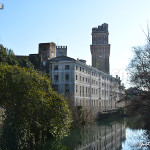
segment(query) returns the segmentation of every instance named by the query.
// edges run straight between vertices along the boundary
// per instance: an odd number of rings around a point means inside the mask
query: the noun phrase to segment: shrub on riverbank
[[[68,103],[63,97],[52,90],[51,84],[49,79],[45,76],[40,75],[38,72],[32,69],[21,68],[17,66],[12,66],[1,63],[0,66],[0,85],[1,83],[0,90],[0,107],[5,108],[5,119],[2,125],[1,129],[2,129],[0,141],[0,145],[4,148],[6,147],[11,149],[15,149],[15,146],[20,146],[20,149],[24,147],[32,147],[33,145],[45,140],[46,138],[53,137],[61,137],[67,134],[71,125],[72,120],[71,117],[71,113],[68,107]],[[12,148],[9,146],[13,146]]]
[[[125,114],[132,117],[136,117],[137,119],[137,123],[141,125],[139,126],[142,126],[142,128],[150,129],[149,124],[150,124],[150,120],[149,116],[150,112],[150,102],[149,97],[150,99],[150,93],[148,92],[144,92],[145,91],[141,92],[141,93],[137,95],[131,94],[132,96],[127,99],[128,103],[126,106],[125,110]]]

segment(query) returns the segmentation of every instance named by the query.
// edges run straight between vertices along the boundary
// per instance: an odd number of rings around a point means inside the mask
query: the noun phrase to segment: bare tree
[[[133,85],[134,86],[138,88],[139,89],[146,91],[150,91],[150,46],[148,43],[146,46],[142,47],[135,47],[133,48],[134,56],[130,63],[128,67],[128,71],[130,76],[130,81]]]
[[[72,124],[74,127],[77,126],[82,125],[80,124],[85,124],[89,122],[91,122],[91,121],[96,119],[96,114],[94,106],[75,106],[74,99],[74,97],[68,94],[67,97],[67,99],[69,106],[70,111],[71,109],[73,121]]]
[[[144,31],[142,27],[141,28],[143,32],[146,37],[148,45],[149,43],[150,45],[150,37],[149,24],[147,22],[147,33]]]
[[[138,116],[140,123],[142,120],[142,124],[143,124],[145,128],[149,128],[150,120],[149,114],[150,112],[150,36],[149,27],[147,24],[147,33],[144,32],[144,29],[143,31],[145,35],[147,40],[147,44],[144,46],[134,47],[133,50],[134,55],[128,66],[128,72],[130,76],[130,81],[134,87],[130,93],[125,92],[129,96],[128,100],[128,104],[126,105],[125,112],[126,114],[131,115]],[[138,92],[133,92],[136,91]]]

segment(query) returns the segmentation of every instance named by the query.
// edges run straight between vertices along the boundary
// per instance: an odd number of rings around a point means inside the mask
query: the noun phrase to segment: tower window
[[[104,44],[107,44],[107,41],[104,41]]]
[[[102,44],[101,40],[99,40],[99,44]]]
[[[93,44],[96,44],[96,41],[93,41]]]

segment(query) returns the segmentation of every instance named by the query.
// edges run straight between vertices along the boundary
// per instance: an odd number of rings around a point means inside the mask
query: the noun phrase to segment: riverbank
[[[106,119],[118,117],[124,117],[127,115],[124,113],[124,109],[122,108],[114,110],[110,110],[106,112],[100,112],[99,111],[98,116],[96,120],[100,120],[99,121],[103,119]]]

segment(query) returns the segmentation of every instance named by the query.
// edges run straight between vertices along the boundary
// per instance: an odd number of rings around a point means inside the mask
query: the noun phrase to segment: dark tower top
[[[105,23],[103,24],[100,26],[99,25],[97,29],[97,27],[93,28],[92,29],[92,33],[99,33],[108,32],[108,24]]]
[[[47,67],[48,69],[48,60],[52,58],[56,57],[56,44],[52,42],[50,43],[40,43],[39,46],[39,50],[40,64],[40,70],[42,70],[45,74]]]
[[[93,28],[92,29],[92,45],[90,46],[91,50],[92,60],[92,66],[104,72],[109,74],[109,63],[110,47],[109,40],[108,35],[109,37],[108,28],[108,24],[105,23],[100,26]]]

